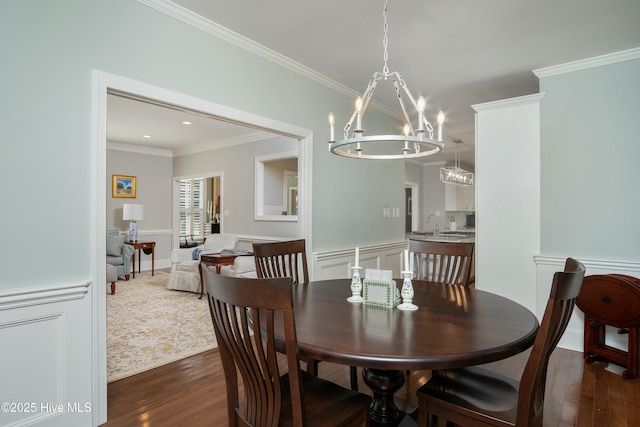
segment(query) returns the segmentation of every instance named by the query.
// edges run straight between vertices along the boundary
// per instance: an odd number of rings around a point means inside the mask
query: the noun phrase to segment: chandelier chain
[[[383,34],[384,32],[383,43],[384,51],[383,58],[384,60],[383,73],[386,77],[389,73],[389,69],[387,64],[388,60],[388,39],[387,35],[388,29],[387,14],[387,10],[388,0],[384,0],[383,15]]]

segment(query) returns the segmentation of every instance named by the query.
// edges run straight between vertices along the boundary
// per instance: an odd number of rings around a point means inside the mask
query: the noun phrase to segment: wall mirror
[[[261,221],[298,221],[298,151],[293,151],[265,156],[256,157],[255,162],[255,212],[254,219]]]

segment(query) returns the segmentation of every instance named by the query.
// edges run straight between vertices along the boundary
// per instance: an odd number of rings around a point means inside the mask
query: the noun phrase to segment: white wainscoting
[[[24,289],[0,293],[0,342],[3,348],[0,354],[0,382],[2,410],[0,414],[0,426],[92,426],[92,392],[90,379],[92,375],[91,290],[90,282],[66,284],[56,284],[36,289]]]
[[[355,257],[355,248],[347,249],[317,252],[312,253],[311,268],[310,266],[312,280],[324,280],[340,278],[350,278],[352,273],[350,269],[353,265]],[[363,269],[361,274],[364,278],[364,269],[381,269],[393,271],[393,277],[399,278],[401,269],[401,259],[403,251],[408,248],[408,241],[402,241],[388,244],[360,247],[359,252],[359,263]]]
[[[566,258],[539,255],[534,258],[536,266],[536,314],[541,320],[549,295],[554,273],[563,270]],[[640,278],[640,263],[635,262],[583,259],[577,259],[585,265],[586,271],[585,275],[608,274],[624,274]],[[563,337],[558,346],[564,348],[583,352],[584,316],[577,306]],[[617,335],[614,328],[609,328],[607,332],[607,344],[626,350],[627,346],[627,335]]]

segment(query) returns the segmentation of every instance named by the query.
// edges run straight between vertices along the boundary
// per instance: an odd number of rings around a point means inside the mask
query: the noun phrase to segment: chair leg
[[[354,366],[350,366],[350,374],[351,390],[356,391],[358,391],[358,379],[357,368]]]
[[[310,375],[317,376],[318,374],[318,369],[319,361],[317,360],[310,360],[308,361],[307,362],[307,371]]]
[[[130,275],[128,274],[126,276],[125,274],[125,279],[127,282],[130,278]]]
[[[116,285],[115,282],[111,282],[111,286],[110,284],[111,289],[111,293],[112,295],[115,294]]]

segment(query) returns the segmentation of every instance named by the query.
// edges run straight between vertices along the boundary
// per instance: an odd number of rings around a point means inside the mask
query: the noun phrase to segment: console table
[[[149,241],[138,241],[136,242],[128,242],[126,243],[134,247],[138,252],[138,272],[142,272],[140,267],[141,263],[141,249],[146,254],[151,255],[152,267],[152,277],[154,274],[154,251],[156,243]],[[136,274],[135,265],[136,253],[135,250],[132,257],[133,271],[133,278],[135,278],[135,272]]]

